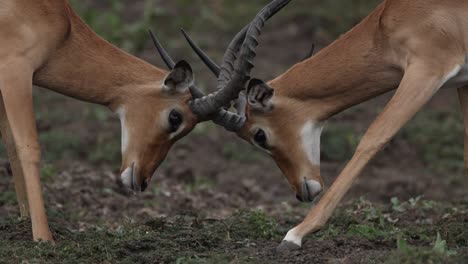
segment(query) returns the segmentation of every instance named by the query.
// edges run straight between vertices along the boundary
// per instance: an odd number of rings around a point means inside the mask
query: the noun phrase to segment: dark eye
[[[267,149],[268,148],[267,143],[267,137],[265,131],[261,129],[260,129],[255,133],[254,138],[254,140],[256,144],[265,149]]]
[[[179,128],[183,121],[181,114],[175,110],[172,110],[169,115],[169,124],[170,132],[172,133],[176,132]]]

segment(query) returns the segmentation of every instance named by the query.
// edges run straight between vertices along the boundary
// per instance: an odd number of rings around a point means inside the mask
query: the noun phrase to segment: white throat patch
[[[320,165],[320,139],[323,128],[323,125],[320,123],[312,121],[308,121],[303,127],[301,131],[301,135],[302,145],[304,150],[307,154],[309,161],[315,165]]]
[[[129,139],[128,130],[126,124],[125,114],[125,110],[123,107],[119,107],[116,112],[118,115],[121,121],[121,131],[122,137],[121,148],[122,154],[125,153],[126,150],[128,146]]]

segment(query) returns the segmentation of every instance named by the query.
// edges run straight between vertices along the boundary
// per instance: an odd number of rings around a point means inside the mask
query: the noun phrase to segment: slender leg
[[[13,138],[9,127],[9,123],[7,119],[3,101],[3,97],[0,90],[0,130],[2,135],[2,139],[7,148],[9,158],[11,163],[12,171],[14,171],[13,175],[16,193],[18,203],[20,211],[21,218],[29,217],[29,208],[28,204],[25,184],[24,179],[23,172],[19,167],[20,165],[14,144]]]
[[[0,88],[3,99],[3,112],[1,120],[2,133],[5,137],[7,143],[8,151],[19,199],[22,207],[27,208],[28,204],[31,217],[33,236],[34,240],[53,241],[47,220],[40,183],[40,150],[36,126],[33,109],[32,92],[32,70],[28,72],[28,67],[23,64],[10,64],[8,71],[0,72]]]
[[[458,93],[461,106],[464,120],[464,157],[465,175],[468,175],[468,87],[466,87],[458,89]]]
[[[303,237],[310,233],[320,230],[326,223],[331,216],[334,210],[338,204],[365,166],[415,114],[440,88],[450,75],[456,65],[454,62],[453,67],[447,67],[438,71],[429,68],[422,63],[411,65],[406,71],[402,81],[394,96],[384,110],[372,124],[362,139],[353,157],[320,201],[309,213],[303,222],[289,232],[278,249],[285,250],[297,248],[301,246]]]

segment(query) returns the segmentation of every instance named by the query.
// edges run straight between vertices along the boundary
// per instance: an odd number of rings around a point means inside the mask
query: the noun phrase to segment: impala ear
[[[265,112],[270,111],[273,107],[272,102],[272,98],[274,94],[274,90],[267,84],[261,80],[257,79],[252,79],[249,83],[247,93],[247,97],[249,105],[254,109]]]
[[[172,94],[177,93],[183,93],[189,90],[189,89],[194,83],[193,71],[190,65],[186,61],[182,60],[177,63],[171,73],[165,78],[163,90],[168,92]]]

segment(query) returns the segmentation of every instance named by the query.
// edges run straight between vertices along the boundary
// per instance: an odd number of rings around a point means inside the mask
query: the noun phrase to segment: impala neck
[[[275,90],[275,97],[291,99],[302,102],[304,109],[308,109],[315,119],[324,120],[346,109],[397,88],[402,76],[402,71],[390,63],[386,57],[385,47],[378,28],[379,22],[371,15],[359,25],[310,59],[296,65],[284,74],[269,83]]]
[[[138,94],[144,93],[144,89],[154,88],[165,75],[163,71],[115,47],[95,34],[69,7],[69,17],[70,23],[68,32],[64,32],[64,40],[52,53],[47,63],[40,69],[36,71],[34,78],[34,84],[80,100],[107,106],[114,110]]]

